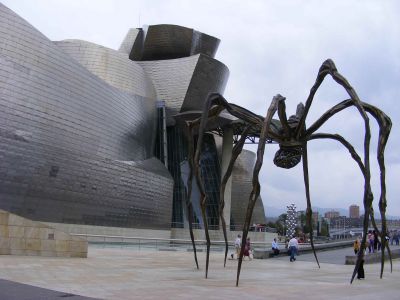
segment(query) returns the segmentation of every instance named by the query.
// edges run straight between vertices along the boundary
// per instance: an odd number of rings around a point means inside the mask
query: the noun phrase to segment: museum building
[[[228,67],[214,58],[220,41],[216,38],[189,28],[173,25],[154,25],[129,30],[119,49],[115,50],[83,40],[51,41],[11,10],[0,3],[0,208],[36,221],[66,224],[152,229],[187,228],[186,189],[189,168],[187,157],[187,144],[184,122],[199,117],[208,94],[214,92],[223,94],[229,75]],[[208,200],[207,213],[209,226],[214,229],[219,229],[219,189],[221,176],[234,141],[231,125],[235,118],[225,114],[206,135],[200,160]],[[245,149],[236,162],[228,188],[226,211],[231,229],[242,225],[251,187],[251,175],[255,160],[255,154]],[[192,198],[194,211],[191,218],[198,228],[202,227],[198,190],[195,186]],[[262,201],[258,199],[253,216],[253,223],[265,223]]]

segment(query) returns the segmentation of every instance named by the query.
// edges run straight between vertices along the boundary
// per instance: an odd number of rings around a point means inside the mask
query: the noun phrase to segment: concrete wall
[[[77,237],[74,237],[68,234],[41,223],[29,220],[2,210],[0,210],[0,254],[17,255],[42,256],[61,257],[87,257],[88,245],[87,241]]]

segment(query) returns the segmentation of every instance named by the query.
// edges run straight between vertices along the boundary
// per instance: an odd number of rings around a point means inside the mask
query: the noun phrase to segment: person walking
[[[378,251],[378,243],[379,243],[378,239],[378,235],[376,231],[374,229],[372,235],[373,233],[373,237],[374,235],[373,241],[374,239],[373,250],[374,253]]]
[[[372,230],[369,230],[367,238],[368,240],[368,247],[369,253],[373,252],[374,246],[374,235],[372,234]]]
[[[241,249],[241,235],[239,234],[236,239],[234,244],[236,256],[237,260],[239,258]],[[233,253],[232,255],[231,254],[233,260]]]
[[[354,255],[355,254],[357,254],[360,248],[360,242],[359,237],[357,237],[353,244]]]
[[[246,256],[248,256],[250,261],[251,259],[252,261],[251,255],[250,257],[251,251],[251,247],[250,238],[247,238],[244,250],[243,259],[243,261]]]
[[[297,253],[298,247],[298,242],[294,235],[289,241],[288,246],[290,253],[290,262],[292,262],[296,260],[295,255]]]

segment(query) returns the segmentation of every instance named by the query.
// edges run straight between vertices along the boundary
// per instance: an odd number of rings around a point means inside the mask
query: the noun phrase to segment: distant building
[[[340,215],[341,214],[337,211],[327,211],[324,216],[325,218],[329,219],[338,218]]]
[[[319,213],[317,212],[313,212],[312,215],[313,224],[317,224],[318,222],[319,217]]]
[[[359,218],[360,216],[360,207],[357,205],[354,204],[349,207],[349,218]]]

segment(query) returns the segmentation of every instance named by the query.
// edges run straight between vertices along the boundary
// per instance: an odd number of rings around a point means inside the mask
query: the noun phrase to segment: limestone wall
[[[30,220],[2,210],[0,210],[0,254],[5,255],[21,255],[36,256],[59,257],[87,257],[88,245],[86,241],[50,227],[44,224]]]

